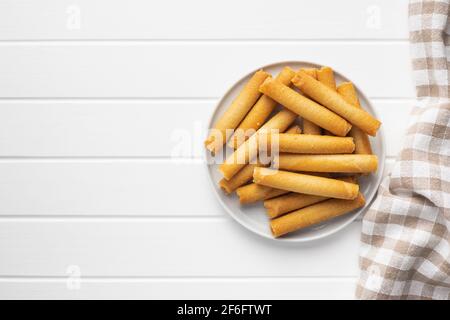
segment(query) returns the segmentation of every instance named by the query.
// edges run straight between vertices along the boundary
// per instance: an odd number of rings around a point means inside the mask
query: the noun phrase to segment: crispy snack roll
[[[315,68],[301,68],[300,70],[304,71],[306,73],[312,77],[316,79],[317,79],[317,69]]]
[[[229,180],[223,179],[219,180],[219,186],[228,194],[232,193],[235,190],[248,182],[253,179],[253,171],[255,167],[260,166],[265,166],[261,164],[248,164],[243,168],[235,175]],[[294,134],[300,134],[301,130],[298,125],[294,125],[288,129],[285,133]]]
[[[302,132],[301,128],[300,127],[300,126],[295,124],[288,128],[285,132],[287,134],[301,134]]]
[[[264,206],[266,210],[268,217],[272,219],[294,210],[297,210],[322,201],[329,199],[330,198],[319,196],[309,195],[298,193],[289,193],[284,195],[264,201]],[[357,183],[356,177],[350,176],[348,177],[338,178],[336,179],[350,183]]]
[[[266,95],[262,95],[256,103],[251,109],[244,119],[237,128],[235,133],[233,134],[228,142],[228,146],[235,148],[239,147],[249,137],[244,135],[252,130],[258,130],[265,122],[278,103]],[[277,75],[276,80],[288,86],[291,82],[291,80],[295,75],[295,71],[288,67],[284,67],[282,71]]]
[[[258,130],[256,134],[251,137],[244,143],[240,146],[226,159],[224,163],[219,166],[219,170],[226,180],[230,180],[236,173],[257,156],[258,148],[258,133],[271,132],[271,130],[278,130],[283,133],[295,120],[298,115],[286,109],[283,109],[274,116]]]
[[[320,135],[322,134],[322,129],[317,125],[310,121],[306,119],[303,119],[303,131],[305,134]]]
[[[260,91],[278,102],[290,110],[296,113],[305,119],[309,120],[323,128],[328,130],[338,136],[346,136],[351,127],[351,124],[333,112],[304,96],[292,89],[273,79],[267,79],[260,87]]]
[[[315,79],[330,88],[336,91],[336,84],[333,69],[325,66],[317,70],[317,75]]]
[[[301,134],[302,135],[295,134],[281,133],[279,134],[271,134],[267,136],[267,145],[272,145],[272,139],[274,143],[278,143],[279,152],[311,154],[332,154],[351,153],[355,150],[355,145],[352,138],[348,137],[325,136]]]
[[[280,169],[292,171],[301,171],[347,173],[368,173],[377,171],[378,161],[377,156],[373,155],[351,154],[327,155],[311,155],[289,154],[284,153],[274,157],[273,162],[274,166]]]
[[[309,134],[320,135],[322,132],[321,128],[312,122],[306,119],[303,119],[303,131],[305,134]],[[317,69],[315,68],[304,68],[300,70],[302,70],[309,75],[314,78],[317,79]]]
[[[214,125],[210,134],[206,140],[205,143],[206,148],[213,153],[218,152],[226,142],[227,138],[227,130],[234,130],[243,119],[261,95],[258,89],[266,78],[270,77],[270,74],[262,70],[259,70],[254,74],[228,108],[224,113],[217,121]]]
[[[360,128],[353,126],[347,136],[353,137],[355,145],[355,154],[372,154],[371,146],[368,135],[361,130]],[[344,82],[339,85],[337,89],[338,93],[351,104],[361,109],[361,106],[358,98],[357,93],[352,83],[348,82]]]
[[[238,196],[241,204],[246,204],[253,203],[258,201],[270,199],[290,192],[286,190],[276,189],[254,183],[252,183],[241,187],[236,190],[236,193]]]
[[[224,179],[224,178],[219,181],[219,186],[228,194],[232,193],[235,190],[244,185],[248,182],[252,180],[253,176],[253,172],[254,168],[260,166],[260,164],[248,164],[244,167],[235,175],[229,180]]]
[[[358,127],[369,135],[375,136],[377,131],[381,124],[378,120],[373,117],[367,112],[362,109],[356,107],[346,101],[342,96],[332,89],[301,71],[300,70],[292,80],[293,84],[314,100],[341,116],[352,124]],[[263,84],[266,83],[267,79]],[[331,129],[330,131],[334,133]]]
[[[334,75],[334,72],[332,68],[324,66],[318,70],[317,70],[315,79],[322,83],[331,89],[335,90],[336,92],[336,83]],[[323,134],[328,135],[333,135],[332,133],[325,129]]]
[[[271,199],[291,192],[284,190],[278,189],[256,184],[255,182],[250,184],[246,185],[237,189],[236,192],[239,198],[241,204],[245,204]],[[320,176],[325,177],[329,177],[329,174],[325,173],[317,173],[313,172],[307,174]]]
[[[300,193],[342,199],[354,199],[357,195],[359,191],[359,186],[356,184],[328,178],[303,174],[258,167],[254,169],[253,179],[254,177],[254,183],[278,189]]]
[[[349,213],[354,210],[363,207],[365,204],[365,200],[362,194],[360,192],[354,200],[331,199],[294,211],[290,213],[274,219],[270,221],[270,227],[272,232],[275,237],[279,237],[288,233],[308,227],[336,217]]]

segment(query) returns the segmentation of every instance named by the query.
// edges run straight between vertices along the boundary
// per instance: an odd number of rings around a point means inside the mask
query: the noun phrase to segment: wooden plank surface
[[[267,0],[258,0],[214,2],[206,0],[179,1],[175,0],[164,1],[128,0],[39,0],[2,0],[0,4],[0,40],[36,40],[49,39],[53,40],[80,39],[269,39],[407,39],[407,0],[357,0],[348,4],[332,0],[299,0],[295,1],[283,0],[275,2]]]
[[[267,299],[353,299],[356,279],[351,277],[336,278],[226,278],[124,278],[76,279],[67,277],[62,279],[22,278],[0,278],[0,299],[19,299],[25,296],[31,299],[202,299]]]
[[[19,100],[0,101],[0,156],[9,157],[143,157],[198,158],[204,155],[203,141],[206,135],[207,124],[216,104],[216,100],[151,100],[140,101],[102,100],[37,101]],[[412,100],[384,100],[374,99],[373,104],[381,121],[383,130],[390,134],[385,138],[388,156],[395,156],[399,150],[408,121],[408,115],[413,105]]]
[[[159,217],[172,216],[224,216],[225,212],[216,199],[210,183],[204,163],[200,160],[178,160],[168,161],[164,159],[143,160],[139,159],[131,160],[56,160],[50,159],[41,161],[27,160],[4,160],[0,162],[0,216],[155,216]],[[390,159],[386,162],[386,174],[391,168],[394,160]]]
[[[169,97],[173,98],[220,97],[230,86],[247,73],[273,62],[298,60],[315,62],[332,66],[360,86],[364,93],[370,97],[398,98],[413,98],[408,43],[374,42],[322,42],[292,41],[276,42],[272,41],[248,42],[205,42],[191,41],[189,42],[162,42],[158,43],[140,42],[136,43],[112,42],[61,43],[57,42],[41,43],[0,43],[0,98],[150,98]]]
[[[210,277],[221,276],[258,277],[267,276],[298,277],[357,276],[360,222],[353,223],[344,230],[326,239],[314,241],[309,243],[292,245],[276,242],[250,233],[230,218],[192,218],[166,218],[134,219],[123,218],[113,219],[38,219],[1,219],[0,224],[0,249],[2,261],[0,265],[0,276],[65,276],[68,269],[77,266],[83,276],[102,277],[122,276],[131,277],[149,276],[154,277]]]
[[[408,46],[407,0],[356,0],[345,2],[330,0],[267,1],[261,0],[214,2],[204,0],[159,2],[140,0],[2,0],[0,7],[0,298],[144,298],[213,299],[352,298],[357,274],[360,222],[356,222],[332,237],[302,245],[283,245],[251,234],[231,219],[212,195],[202,159],[203,130],[216,102],[233,83],[248,72],[266,64],[286,60],[312,61],[332,66],[353,80],[369,96],[383,124],[387,149],[386,175],[392,167],[395,155],[399,152],[414,97]],[[81,287],[75,290],[67,286],[76,270],[80,271]]]

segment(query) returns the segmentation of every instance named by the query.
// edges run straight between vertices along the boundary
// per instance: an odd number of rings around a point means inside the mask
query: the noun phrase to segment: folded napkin
[[[390,176],[385,178],[380,186],[377,197],[370,209],[363,218],[360,258],[360,277],[355,295],[361,299],[450,299],[450,102],[449,98],[450,60],[450,37],[449,0],[416,0],[409,3],[410,38],[413,72],[416,84],[417,102],[412,112],[410,126],[404,138],[404,144]]]

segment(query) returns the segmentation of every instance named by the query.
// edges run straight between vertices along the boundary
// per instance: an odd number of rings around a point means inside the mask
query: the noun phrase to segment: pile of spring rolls
[[[355,88],[349,81],[336,85],[333,70],[329,67],[302,69],[296,72],[287,66],[274,78],[263,70],[256,71],[213,127],[215,133],[210,133],[205,143],[206,148],[213,154],[223,150],[226,144],[235,151],[225,159],[218,169],[224,177],[218,184],[228,194],[236,192],[242,205],[263,201],[274,237],[278,237],[351,212],[365,205],[365,200],[359,189],[358,176],[371,174],[377,170],[378,162],[377,156],[373,155],[368,135],[375,136],[381,123],[361,107]],[[277,142],[278,150],[270,154],[270,161],[262,163],[258,159],[259,140],[263,135],[269,141],[274,138]],[[241,137],[236,133],[253,130],[253,134]],[[300,118],[303,125],[303,130],[297,125]]]

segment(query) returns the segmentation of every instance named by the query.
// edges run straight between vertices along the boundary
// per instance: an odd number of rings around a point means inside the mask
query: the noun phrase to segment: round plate
[[[367,209],[375,195],[384,170],[385,149],[382,128],[380,128],[376,137],[370,137],[370,140],[374,154],[378,156],[379,165],[376,173],[366,176],[362,176],[359,180],[360,190],[364,195],[366,199],[366,206],[353,212],[308,228],[291,233],[279,238],[274,238],[270,230],[269,224],[269,220],[265,212],[262,202],[249,205],[240,205],[239,199],[235,193],[228,195],[223,192],[217,184],[222,178],[217,164],[211,163],[211,157],[207,150],[205,153],[208,172],[214,191],[221,204],[232,217],[242,225],[249,230],[264,237],[278,241],[291,242],[305,242],[323,238],[335,233],[348,225]],[[240,91],[244,85],[256,71],[256,70],[244,76],[229,89],[218,103],[208,124],[208,128],[211,128],[216,121],[223,113]],[[286,61],[263,66],[257,70],[263,69],[275,76],[283,67],[288,66],[295,70],[302,68],[320,68],[321,65],[309,62],[293,61]],[[360,91],[358,86],[352,81],[357,91],[362,107],[374,116],[378,118],[374,109],[365,95]],[[334,71],[335,77],[337,84],[342,82],[351,80],[335,70]]]

